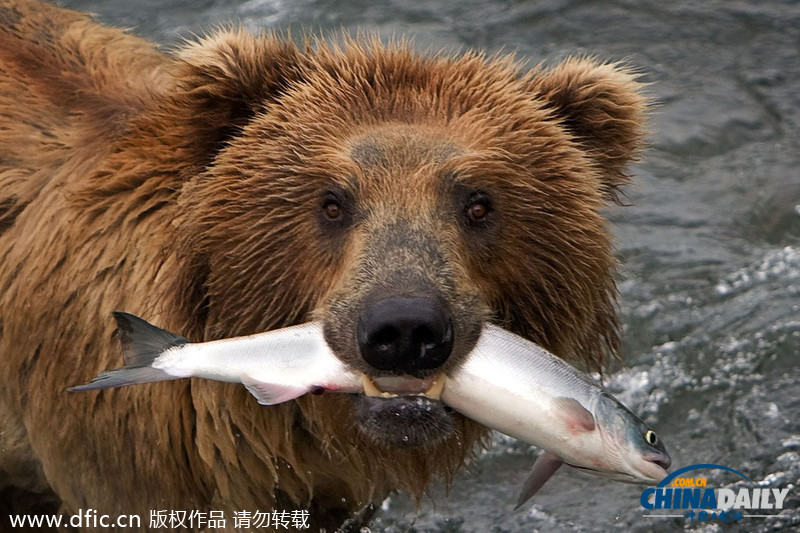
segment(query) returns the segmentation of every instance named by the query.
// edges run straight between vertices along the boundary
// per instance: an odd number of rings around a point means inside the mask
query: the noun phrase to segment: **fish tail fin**
[[[126,367],[121,368],[101,373],[89,382],[82,385],[71,387],[67,389],[69,392],[114,388],[128,385],[176,379],[176,377],[170,375],[159,369],[148,367],[140,367],[138,368]]]
[[[516,511],[535,494],[564,463],[558,456],[549,451],[545,451],[536,459],[529,476],[526,480],[520,493],[518,500],[514,509]]]
[[[188,343],[186,339],[155,326],[132,314],[116,311],[112,313],[117,323],[118,336],[122,346],[125,367],[101,373],[91,381],[85,384],[69,388],[68,391],[77,391],[103,389],[135,384],[176,379],[176,377],[151,366],[158,356],[170,348]]]
[[[123,352],[123,356],[126,366],[131,367],[149,366],[157,357],[170,348],[189,343],[187,339],[155,326],[136,316],[125,312],[114,311],[113,315],[117,323],[117,329]]]

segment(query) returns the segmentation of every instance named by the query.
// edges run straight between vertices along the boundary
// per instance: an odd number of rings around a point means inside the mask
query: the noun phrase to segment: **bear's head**
[[[406,45],[357,44],[348,40],[340,47],[317,43],[302,50],[272,37],[252,38],[222,33],[184,50],[183,94],[175,100],[186,109],[198,153],[204,154],[203,169],[182,188],[180,204],[184,215],[178,226],[185,269],[180,296],[186,306],[187,326],[206,339],[253,333],[315,319],[323,321],[326,341],[341,360],[366,375],[372,396],[303,399],[299,426],[327,442],[369,442],[365,455],[386,453],[395,458],[412,448],[420,465],[441,452],[459,462],[481,431],[424,394],[469,354],[487,320],[533,340],[562,357],[582,361],[596,370],[617,347],[613,251],[602,210],[627,180],[624,169],[641,142],[644,102],[634,78],[624,68],[587,59],[570,59],[550,69],[535,68],[525,74],[511,59],[470,54],[459,57],[418,57]]]

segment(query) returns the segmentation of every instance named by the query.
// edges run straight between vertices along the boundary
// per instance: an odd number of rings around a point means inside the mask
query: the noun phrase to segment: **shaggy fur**
[[[67,511],[90,507],[108,514],[137,513],[146,518],[151,509],[243,510],[310,509],[313,527],[331,527],[397,488],[421,495],[432,476],[450,477],[485,432],[479,425],[452,414],[453,428],[417,447],[394,447],[372,439],[355,427],[353,402],[346,396],[309,397],[271,408],[259,407],[242,386],[195,380],[153,384],[96,393],[68,394],[65,389],[121,362],[109,312],[124,309],[195,341],[252,333],[319,318],[338,357],[371,374],[355,348],[354,324],[365,305],[383,295],[432,294],[452,312],[457,344],[441,372],[463,361],[487,318],[558,353],[597,369],[617,347],[613,253],[601,210],[626,180],[623,169],[639,148],[644,103],[632,76],[621,67],[579,58],[525,73],[509,58],[418,56],[407,45],[345,39],[341,48],[310,41],[303,49],[275,36],[222,30],[167,56],[142,39],[98,25],[83,14],[22,0],[1,0],[0,9],[0,491],[17,511],[49,501]],[[490,199],[490,216],[479,224],[463,218],[476,193]],[[341,221],[321,219],[321,207],[332,194],[343,210]]]

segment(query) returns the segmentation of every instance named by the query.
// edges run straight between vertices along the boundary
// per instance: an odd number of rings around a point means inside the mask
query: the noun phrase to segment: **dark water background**
[[[655,106],[651,122],[650,148],[636,169],[637,183],[626,192],[634,206],[609,210],[624,267],[620,279],[626,368],[613,371],[606,380],[612,391],[655,426],[667,443],[676,467],[699,463],[718,463],[741,471],[761,487],[790,488],[784,511],[771,518],[746,518],[736,527],[715,522],[690,528],[703,531],[800,531],[800,188],[800,3],[795,1],[689,0],[516,1],[394,0],[254,0],[239,2],[215,0],[68,0],[60,4],[97,13],[102,22],[125,27],[170,47],[185,37],[231,20],[249,27],[322,31],[367,29],[385,36],[410,35],[419,48],[514,50],[533,64],[581,53],[626,60],[640,69]],[[492,532],[543,531],[673,531],[691,527],[682,519],[643,518],[639,500],[641,488],[594,479],[564,468],[523,511],[514,514],[511,507],[536,453],[530,447],[497,435],[496,444],[460,475],[449,494],[437,489],[418,512],[403,495],[389,498],[369,528],[373,531]],[[744,487],[718,471],[707,471],[710,486]]]

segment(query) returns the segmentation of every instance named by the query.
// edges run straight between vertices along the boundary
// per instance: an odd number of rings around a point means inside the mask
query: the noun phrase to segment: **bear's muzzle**
[[[412,298],[396,297],[381,300],[369,307],[359,318],[357,329],[357,340],[361,356],[370,366],[380,370],[400,374],[416,375],[438,368],[447,360],[451,353],[454,339],[452,319],[443,305],[431,298],[418,297]]]

